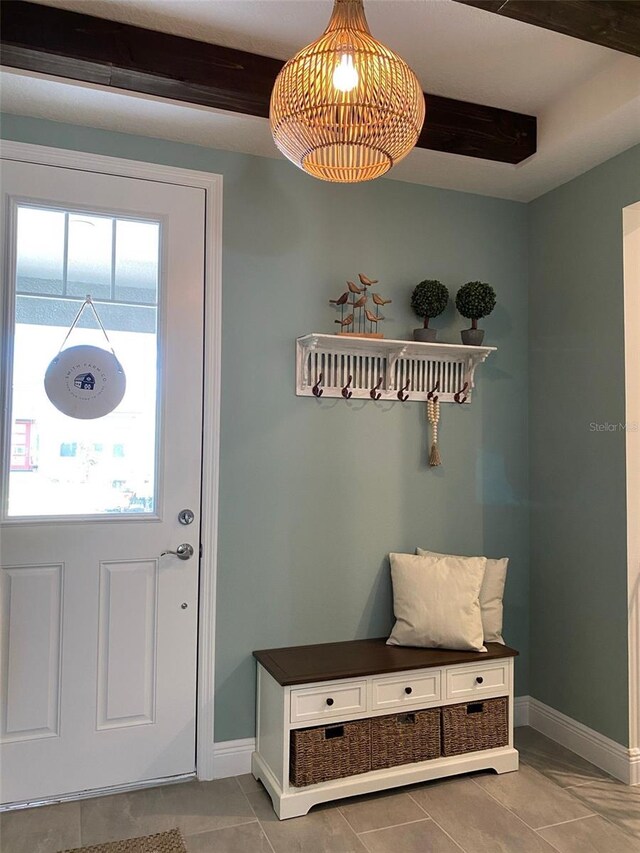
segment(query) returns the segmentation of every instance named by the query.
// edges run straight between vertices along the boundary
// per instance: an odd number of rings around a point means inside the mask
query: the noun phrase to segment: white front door
[[[205,191],[194,187],[4,160],[2,169],[3,313],[2,355],[3,393],[2,525],[0,533],[1,627],[0,802],[10,803],[191,773],[195,770],[195,721],[201,464]],[[88,293],[91,297],[126,376],[126,395],[112,413],[97,419],[75,419],[62,414],[49,401],[43,387],[44,373]],[[89,309],[83,315],[64,347],[86,344],[110,348]],[[183,544],[194,547],[191,559],[160,554]],[[179,521],[182,509],[194,513],[191,525]]]

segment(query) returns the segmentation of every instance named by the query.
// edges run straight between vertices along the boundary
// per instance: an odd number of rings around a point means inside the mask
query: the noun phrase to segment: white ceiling
[[[366,7],[372,33],[398,51],[416,71],[425,91],[538,115],[539,152],[518,167],[417,149],[389,173],[391,178],[527,201],[640,141],[640,60],[607,49],[446,0],[367,0]],[[256,154],[277,157],[266,120],[249,117],[19,73],[6,69],[2,76],[2,103],[5,111]],[[330,14],[332,0],[81,0],[44,0],[48,4],[285,59],[322,32]]]

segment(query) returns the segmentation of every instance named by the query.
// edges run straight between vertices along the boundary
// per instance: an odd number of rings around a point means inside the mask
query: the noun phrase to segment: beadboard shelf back
[[[475,369],[497,348],[491,347],[335,336],[330,334],[310,333],[297,339],[296,392],[297,396],[336,397],[382,400],[425,401],[434,393],[441,402],[467,403],[471,401]]]

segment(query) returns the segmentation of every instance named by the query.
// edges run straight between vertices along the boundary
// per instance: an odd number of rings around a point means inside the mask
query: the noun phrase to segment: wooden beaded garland
[[[440,415],[440,404],[437,398],[427,400],[427,417],[432,429],[432,444],[428,462],[430,467],[436,467],[442,464],[438,446],[438,427]]]

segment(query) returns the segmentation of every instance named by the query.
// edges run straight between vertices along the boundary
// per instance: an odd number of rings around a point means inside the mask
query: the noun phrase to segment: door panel
[[[3,723],[1,735],[2,743],[47,737],[58,734],[58,716],[60,679],[62,594],[63,565],[3,567],[1,573],[3,607],[2,612],[2,669]],[[28,680],[23,674],[29,673]]]
[[[195,770],[195,726],[201,447],[205,192],[198,188],[3,160],[3,335],[3,521],[0,542],[0,575],[2,582],[2,734],[0,779],[2,802],[16,802],[188,773]],[[42,392],[43,370],[56,353],[86,294],[90,292],[127,377],[127,394],[114,413],[93,421],[76,421],[57,412]],[[8,464],[16,455],[16,423],[29,422],[31,467]],[[88,343],[109,348],[102,333],[90,319],[79,324],[66,345]],[[162,554],[188,540],[196,553],[189,561]],[[186,507],[194,511],[195,521],[188,529],[178,522],[178,512]]]
[[[98,647],[98,729],[154,723],[155,719],[156,675],[155,658],[155,639],[157,631],[157,597],[159,560],[141,560],[135,561],[100,564],[100,607]]]

